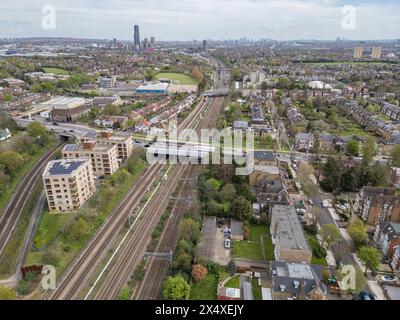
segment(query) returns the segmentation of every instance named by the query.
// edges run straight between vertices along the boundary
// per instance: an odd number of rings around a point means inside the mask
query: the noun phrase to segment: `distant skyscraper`
[[[140,49],[141,45],[140,38],[139,26],[138,25],[134,25],[134,45],[136,49]]]
[[[371,57],[374,59],[381,59],[382,53],[382,47],[373,47]]]
[[[203,51],[206,51],[207,47],[207,41],[205,40],[203,40]]]
[[[150,43],[151,47],[154,47],[155,45],[155,38],[153,35],[150,39]]]
[[[355,59],[359,59],[362,58],[364,50],[364,47],[360,46],[356,46],[358,47],[355,47],[353,58]]]

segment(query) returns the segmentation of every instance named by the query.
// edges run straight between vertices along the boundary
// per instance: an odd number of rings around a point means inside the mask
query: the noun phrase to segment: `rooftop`
[[[47,165],[43,174],[43,176],[71,175],[69,174],[71,174],[82,166],[86,164],[86,162],[88,162],[91,160],[73,159],[70,159],[66,160],[56,160],[50,161]]]
[[[254,153],[254,157],[256,160],[265,161],[275,161],[275,157],[273,152],[269,151],[255,151]]]
[[[301,225],[298,217],[294,207],[289,205],[275,205],[272,210],[272,220],[274,224],[277,223],[276,235],[273,235],[274,237],[279,238],[280,247],[283,248],[298,250],[310,250]]]

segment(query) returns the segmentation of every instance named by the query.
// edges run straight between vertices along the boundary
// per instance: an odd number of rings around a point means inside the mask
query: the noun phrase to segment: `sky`
[[[235,39],[245,37],[255,39],[269,38],[279,40],[313,39],[330,40],[340,37],[356,40],[400,39],[400,0],[226,0],[17,0],[7,1],[1,0],[0,5],[0,38],[29,37],[66,37],[129,40],[133,38],[133,25],[137,23],[140,27],[141,38],[155,36],[156,40]],[[46,5],[51,5],[56,15],[49,16]]]

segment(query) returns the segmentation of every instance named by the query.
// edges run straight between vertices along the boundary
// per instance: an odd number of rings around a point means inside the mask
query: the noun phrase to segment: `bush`
[[[192,271],[192,277],[194,281],[199,282],[205,278],[208,272],[207,268],[200,264],[197,264],[193,266]]]

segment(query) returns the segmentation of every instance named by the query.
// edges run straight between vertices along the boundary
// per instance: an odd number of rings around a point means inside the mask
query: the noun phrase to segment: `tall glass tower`
[[[139,26],[138,25],[134,25],[134,45],[136,49],[140,49],[141,46],[140,39]]]

